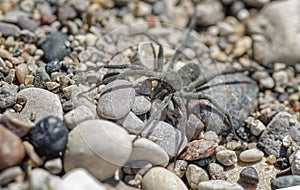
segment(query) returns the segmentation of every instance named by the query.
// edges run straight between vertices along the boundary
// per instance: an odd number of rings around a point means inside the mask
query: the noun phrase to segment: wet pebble
[[[39,155],[47,157],[56,157],[58,156],[65,150],[68,139],[68,131],[67,127],[64,123],[63,121],[58,118],[53,116],[49,116],[41,120],[36,124],[35,128],[32,129],[30,133],[30,139]]]
[[[255,168],[253,167],[247,167],[243,169],[240,173],[240,178],[243,182],[253,185],[255,185],[259,183],[259,177],[257,172]]]
[[[134,103],[135,97],[135,91],[131,82],[124,80],[117,80],[112,82],[105,86],[106,87],[102,90],[98,103],[97,110],[98,114],[105,118],[110,119],[119,119],[127,115],[131,109]]]
[[[252,148],[254,149],[250,149],[242,152],[239,156],[240,160],[242,160],[244,162],[255,162],[261,160],[263,158],[264,154],[262,151],[256,148]]]
[[[202,158],[206,158],[210,156],[214,153],[216,149],[218,144],[213,141],[198,140],[194,140],[186,145],[185,149],[181,155],[180,156],[182,159],[190,161],[193,160],[197,160]]]
[[[120,126],[112,122],[104,120],[89,120],[81,123],[72,130],[69,134],[69,141],[64,156],[64,168],[66,172],[78,167],[81,167],[86,169],[90,172],[97,178],[101,180],[104,180],[113,176],[116,170],[125,164],[130,158],[132,151],[132,144],[131,139],[126,130]]]
[[[169,190],[186,190],[188,189],[185,185],[182,180],[173,173],[166,169],[161,167],[155,167],[150,170],[150,171],[146,173],[147,174],[143,177],[142,184],[143,189],[152,190],[160,189]]]
[[[0,125],[0,148],[1,146],[0,153],[0,170],[1,170],[14,166],[18,165],[23,159],[25,155],[25,151],[24,147],[20,138],[1,124]]]
[[[14,180],[18,177],[20,177],[24,175],[24,173],[21,168],[22,167],[16,166],[15,167],[11,167],[4,170],[0,173],[0,185],[5,185]]]
[[[211,181],[207,181],[199,183],[198,188],[200,190],[243,190],[244,188],[238,184],[236,183],[223,180],[209,180]]]
[[[96,117],[92,111],[86,106],[85,105],[81,105],[70,111],[64,115],[64,121],[69,129],[72,129],[77,125],[84,121],[89,120],[95,119]]]
[[[0,33],[1,33],[3,37],[11,36],[18,37],[20,35],[21,31],[19,27],[13,24],[6,23],[2,22],[0,22]]]
[[[149,99],[144,96],[136,96],[134,102],[134,103],[131,110],[133,110],[131,111],[137,115],[139,115],[147,113],[149,110],[150,112],[151,107],[151,103]]]
[[[187,169],[186,173],[186,177],[191,188],[194,189],[198,189],[198,184],[201,182],[210,180],[209,179],[209,177],[206,171],[200,167],[197,166],[193,164],[190,164]]]
[[[236,162],[237,164],[237,157],[235,152],[230,150],[223,150],[218,152],[217,151],[216,157],[217,159],[222,165],[227,166],[231,166],[235,164]]]
[[[23,96],[27,98],[27,102],[24,107],[20,113],[21,114],[27,116],[30,120],[33,119],[35,120],[35,123],[48,116],[54,116],[60,118],[58,119],[63,119],[63,112],[61,103],[59,97],[55,94],[46,90],[38,88],[26,88],[28,89],[21,90],[18,94],[18,96]]]
[[[296,175],[286,175],[288,176],[284,176],[276,178],[271,181],[271,186],[272,190],[283,188],[291,187],[293,186],[300,185],[300,176]]]

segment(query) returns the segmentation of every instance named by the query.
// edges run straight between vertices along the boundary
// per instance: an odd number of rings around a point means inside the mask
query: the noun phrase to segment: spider
[[[186,106],[187,100],[199,100],[201,99],[209,101],[216,111],[223,116],[226,121],[227,126],[233,134],[236,139],[241,140],[237,135],[233,126],[231,118],[228,112],[220,106],[218,104],[215,100],[208,96],[201,93],[201,91],[197,91],[194,89],[198,89],[209,81],[221,75],[235,74],[233,73],[248,71],[248,69],[234,70],[228,70],[221,73],[214,73],[206,77],[200,76],[188,84],[184,84],[179,74],[173,70],[174,63],[178,60],[178,57],[186,46],[192,31],[196,23],[196,11],[195,9],[188,27],[185,31],[185,38],[182,44],[176,51],[172,59],[166,69],[166,72],[163,71],[165,65],[164,60],[164,49],[161,43],[146,33],[135,34],[138,35],[144,35],[158,46],[158,55],[152,43],[151,44],[152,50],[155,57],[154,65],[152,70],[141,64],[113,65],[105,64],[97,69],[105,68],[117,71],[106,75],[91,88],[87,91],[77,94],[80,96],[102,85],[108,84],[116,80],[124,79],[133,76],[147,77],[142,82],[138,82],[135,86],[136,93],[139,93],[149,97],[152,102],[157,99],[161,101],[156,112],[146,118],[142,130],[137,133],[133,143],[139,136],[143,135],[150,123],[157,119],[158,115],[165,110],[167,111],[167,116],[166,121],[177,128],[180,132],[181,135],[179,145],[178,143],[175,158],[180,153],[186,134],[188,112]],[[112,56],[111,60],[120,53],[120,51]],[[146,88],[147,93],[143,92],[142,88]],[[118,72],[118,70],[123,70],[122,72]]]

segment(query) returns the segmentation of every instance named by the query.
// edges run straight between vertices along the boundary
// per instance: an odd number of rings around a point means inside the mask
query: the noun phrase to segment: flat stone
[[[72,129],[77,125],[84,121],[89,120],[95,119],[96,117],[94,114],[94,112],[90,110],[87,106],[83,105],[81,105],[70,111],[64,115],[64,121],[70,130],[71,129]]]
[[[255,168],[253,167],[247,167],[243,169],[240,173],[240,178],[243,182],[253,185],[257,185],[255,184],[259,183],[259,177]]]
[[[217,159],[222,165],[227,166],[231,166],[235,164],[238,160],[235,152],[231,150],[223,150],[218,152],[217,151],[216,157]]]
[[[97,110],[98,114],[105,118],[110,119],[119,119],[127,115],[131,109],[134,103],[135,97],[135,91],[131,82],[124,80],[116,80],[106,85],[104,89],[102,90],[98,103]]]
[[[198,188],[200,190],[244,190],[244,188],[238,184],[233,182],[229,182],[224,180],[209,180],[211,181],[207,181],[199,183]]]
[[[104,180],[113,176],[115,171],[124,165],[130,158],[132,151],[132,143],[130,137],[124,128],[112,122],[104,120],[89,120],[81,123],[72,130],[69,134],[69,141],[64,156],[64,168],[66,172],[78,167],[81,167],[86,169],[90,172],[97,178],[101,180]]]
[[[185,136],[182,136],[181,132],[166,122],[155,120],[150,123],[142,134],[143,137],[145,137],[154,142],[164,149],[170,157],[173,157],[177,155],[185,146],[187,144],[187,140]]]
[[[0,22],[0,32],[4,38],[5,37],[11,36],[18,37],[20,35],[21,31],[19,27],[13,24],[6,23],[2,22]]]
[[[149,140],[145,138],[138,138],[133,144],[133,148],[131,156],[129,160],[129,161],[142,160],[148,161],[152,163],[152,165],[160,165],[164,167],[165,167],[168,165],[169,161],[169,157],[167,153],[158,145],[152,141]],[[135,136],[131,136],[133,140],[135,137]]]
[[[187,169],[186,173],[186,177],[191,188],[195,190],[199,189],[198,188],[198,184],[201,182],[210,180],[209,179],[209,177],[206,171],[200,167],[197,166],[193,164],[190,164]]]
[[[0,148],[1,146],[0,153],[0,170],[1,170],[14,166],[18,165],[23,159],[25,155],[25,150],[21,139],[16,135],[1,124],[0,125]]]
[[[242,160],[244,162],[255,162],[261,160],[264,155],[264,153],[260,150],[256,148],[252,148],[254,149],[250,149],[242,152],[239,156],[240,160]]]
[[[139,115],[147,113],[149,110],[150,112],[151,107],[151,103],[149,99],[148,99],[144,96],[136,96],[134,102],[133,106],[132,107],[132,112],[136,114],[137,115]]]
[[[202,158],[206,158],[210,156],[214,153],[216,149],[218,144],[213,141],[197,140],[195,140],[187,144],[183,152],[180,156],[181,159],[188,160],[188,161],[197,160]]]
[[[117,121],[130,133],[133,134],[137,134],[142,130],[145,125],[143,121],[139,118],[132,112],[130,111],[125,117]]]
[[[174,162],[170,164],[168,164],[170,165],[166,168],[171,171],[180,178],[182,178],[185,174],[188,166],[188,162],[184,160],[177,160],[175,164],[175,165],[174,167]]]
[[[35,125],[25,116],[15,112],[5,111],[0,118],[0,122],[4,124],[7,128],[16,134],[20,137],[22,137],[26,135]]]
[[[267,126],[266,129],[261,135],[258,141],[257,147],[262,150],[268,155],[274,155],[277,157],[281,157],[281,149],[283,148],[283,144],[282,140],[286,136],[290,135],[295,142],[299,145],[300,143],[300,124],[297,120],[295,116],[293,116],[286,112],[279,112],[278,114],[274,116]],[[291,120],[295,120],[295,123],[290,122]]]
[[[13,181],[14,179],[15,181],[15,178],[19,176],[23,176],[24,174],[24,173],[21,168],[22,167],[16,166],[15,167],[11,167],[4,170],[0,173],[0,185],[5,185]]]
[[[185,185],[182,180],[173,173],[166,169],[161,167],[154,167],[148,172],[146,174],[143,178],[142,183],[142,187],[143,189],[152,190],[160,189],[169,190],[186,190],[188,189]]]
[[[188,117],[188,122],[186,130],[186,134],[188,141],[197,139],[202,131],[203,131],[204,127],[205,127],[203,123],[196,115],[192,114],[191,113]]]
[[[66,173],[62,178],[61,184],[60,182],[55,190],[74,190],[74,187],[76,187],[76,190],[85,190],[89,189],[98,190],[104,190],[106,189],[102,183],[100,182],[86,170],[81,168],[77,168],[79,169],[74,169]]]
[[[55,94],[46,90],[38,88],[26,88],[28,89],[21,90],[18,94],[19,97],[21,95],[27,98],[27,102],[24,107],[20,113],[30,119],[33,117],[35,118],[34,122],[36,123],[40,121],[42,119],[48,116],[54,116],[63,119],[63,112],[61,103],[59,97]]]
[[[271,181],[271,186],[272,190],[284,188],[290,187],[298,185],[300,185],[300,176],[296,175],[286,175],[288,176],[284,176],[276,178]]]

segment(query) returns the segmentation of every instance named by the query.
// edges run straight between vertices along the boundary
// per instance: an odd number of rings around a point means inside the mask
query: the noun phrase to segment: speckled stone
[[[210,180],[209,179],[209,177],[206,171],[200,167],[197,166],[193,164],[190,164],[187,169],[186,173],[186,177],[191,188],[195,190],[198,189],[198,184],[201,182]]]
[[[70,111],[64,115],[64,121],[70,130],[71,129],[72,129],[77,125],[84,121],[89,120],[97,118],[96,117],[92,111],[86,106],[85,105],[81,105]]]
[[[256,185],[258,182],[259,184],[259,177],[257,172],[255,168],[253,167],[247,167],[243,169],[240,173],[240,179],[244,182],[249,184]]]
[[[144,96],[136,96],[134,102],[134,103],[132,107],[132,112],[136,114],[137,115],[139,115],[147,113],[151,108],[151,104],[150,100],[149,100]]]
[[[209,180],[211,181],[207,181],[199,183],[198,188],[200,190],[243,190],[245,189],[238,184],[233,182],[229,182],[224,180]]]
[[[236,161],[238,160],[235,152],[230,150],[224,150],[217,152],[216,157],[219,162],[223,165],[226,166],[231,166],[238,162]]]
[[[193,160],[197,160],[202,158],[206,158],[210,156],[214,153],[216,149],[218,144],[213,141],[199,140],[195,140],[189,143],[188,143],[183,152],[180,156],[182,159],[190,161]]]
[[[132,112],[130,111],[125,117],[117,121],[130,133],[133,134],[137,134],[142,130],[145,125],[143,121]]]
[[[213,180],[220,179],[222,174],[223,174],[224,170],[224,167],[216,163],[210,163],[208,166],[208,170],[209,174]]]
[[[264,153],[260,150],[256,148],[252,148],[254,149],[250,149],[242,152],[239,156],[240,160],[242,160],[244,162],[255,162],[261,160],[264,155]]]
[[[283,188],[291,187],[293,186],[300,185],[300,176],[296,175],[286,175],[288,176],[284,176],[276,178],[271,181],[271,186],[272,190]]]

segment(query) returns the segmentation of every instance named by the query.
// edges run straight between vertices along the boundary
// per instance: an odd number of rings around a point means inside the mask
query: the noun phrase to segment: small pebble
[[[96,117],[92,111],[86,106],[85,105],[81,105],[65,114],[64,117],[64,121],[69,129],[72,129],[79,124],[84,121],[89,120],[95,119]]]
[[[56,189],[57,185],[60,184],[61,180],[60,177],[53,175],[50,174],[50,173],[43,169],[39,168],[36,168],[28,172],[29,181],[30,185],[30,188],[36,190],[41,189],[45,189],[46,186],[48,190],[52,189]]]
[[[24,84],[25,83],[25,79],[26,75],[30,74],[29,73],[29,70],[27,64],[23,63],[21,64],[19,64],[16,68],[16,76],[20,84]]]
[[[224,170],[224,167],[216,163],[211,163],[209,164],[207,169],[208,169],[209,174],[213,180],[220,179],[222,174],[223,174]]]
[[[170,164],[169,163],[168,170],[170,170],[171,171],[180,178],[181,178],[185,175],[186,169],[187,171],[188,162],[184,160],[177,160],[175,164],[175,165],[174,167],[174,162]]]
[[[47,169],[47,171],[48,171],[52,174],[58,174],[62,172],[62,162],[61,158],[57,158],[55,159],[54,159],[46,161],[44,165],[45,169]]]
[[[300,175],[300,153],[299,149],[297,150],[291,155],[289,159],[290,161],[291,167],[291,171],[293,175]]]
[[[26,153],[30,159],[30,160],[33,164],[35,166],[41,166],[44,162],[43,158],[42,158],[38,155],[34,149],[34,146],[27,141],[23,141],[23,144],[25,148],[26,152]]]
[[[187,169],[186,173],[186,177],[191,188],[196,190],[197,188],[198,190],[198,184],[201,182],[210,180],[209,179],[209,177],[206,171],[200,167],[197,166],[193,164],[190,164]]]
[[[21,31],[19,27],[13,24],[6,23],[2,22],[0,22],[0,33],[1,33],[3,37],[11,36],[18,37],[20,35]]]
[[[231,150],[225,150],[217,152],[216,157],[217,159],[222,165],[227,166],[231,166],[235,164],[236,162],[237,164],[237,157],[235,152]]]
[[[148,99],[144,96],[136,96],[134,102],[134,103],[131,110],[133,110],[131,111],[137,115],[139,115],[147,113],[149,110],[150,112],[151,107],[151,103],[149,99]]]
[[[240,173],[240,179],[246,183],[253,185],[255,185],[259,183],[259,177],[257,172],[255,168],[253,167],[247,167],[243,169]]]
[[[4,85],[0,87],[0,108],[5,108],[9,107],[13,105],[17,102],[17,87],[15,85],[5,84]]]
[[[166,169],[161,167],[154,167],[148,172],[146,174],[143,178],[142,183],[142,187],[143,189],[152,190],[160,189],[169,190],[186,190],[188,189],[185,185],[182,180],[173,173]]]
[[[117,121],[128,131],[128,132],[133,134],[137,134],[142,130],[145,125],[143,121],[139,118],[132,112],[130,111],[125,117]]]
[[[190,140],[194,140],[198,138],[200,134],[203,130],[205,126],[204,125],[202,121],[196,116],[194,114],[190,114],[188,118],[188,124],[186,130],[186,135],[189,141]]]
[[[181,159],[188,160],[188,161],[197,160],[202,158],[206,158],[210,156],[214,153],[216,149],[218,144],[213,141],[198,140],[194,140],[186,145],[185,149],[181,155],[180,156]]]
[[[290,187],[298,185],[300,185],[300,176],[296,175],[286,175],[288,176],[284,176],[276,178],[271,181],[271,186],[272,190],[284,188]]]
[[[18,177],[23,176],[24,178],[24,173],[21,168],[22,167],[16,166],[15,167],[11,167],[4,170],[0,173],[0,185],[5,185],[13,181]]]
[[[68,141],[68,131],[67,127],[64,123],[63,121],[58,118],[53,116],[49,116],[41,120],[36,124],[35,128],[32,129],[30,133],[30,138],[38,154],[42,156],[49,157],[56,157],[60,155],[65,149]]]
[[[252,148],[254,149],[250,149],[242,152],[239,157],[241,161],[246,162],[255,162],[261,160],[263,158],[264,154],[262,151],[256,148]]]
[[[209,180],[211,181],[207,181],[199,183],[198,188],[200,190],[244,190],[244,188],[238,184],[236,183],[223,180]]]
[[[254,120],[251,124],[250,129],[251,133],[256,136],[258,136],[265,130],[266,126],[259,120]]]

